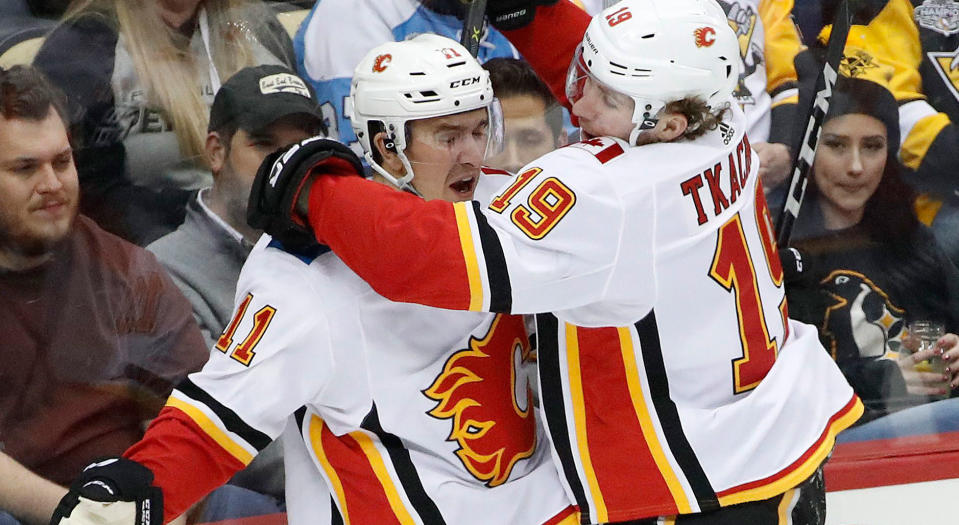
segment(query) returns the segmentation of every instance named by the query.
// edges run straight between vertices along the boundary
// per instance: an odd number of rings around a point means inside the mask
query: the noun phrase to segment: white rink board
[[[946,480],[833,492],[827,492],[827,525],[954,525],[959,523],[959,511],[955,504],[959,490],[959,479]]]

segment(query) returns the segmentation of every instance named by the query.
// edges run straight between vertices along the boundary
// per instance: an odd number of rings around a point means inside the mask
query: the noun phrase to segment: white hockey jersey
[[[550,153],[531,163],[485,208],[473,202],[426,207],[414,199],[376,195],[376,211],[352,216],[361,182],[322,179],[313,191],[322,193],[323,212],[310,218],[315,231],[356,271],[387,297],[444,307],[522,313],[553,312],[537,316],[538,362],[543,406],[557,461],[586,524],[705,511],[727,505],[770,498],[797,485],[814,472],[830,452],[836,434],[857,420],[863,407],[810,326],[788,320],[782,272],[758,175],[758,156],[750,149],[744,114],[735,106],[729,119],[700,139],[631,147],[618,139],[594,138]],[[397,279],[376,265],[367,246],[375,245],[406,268],[430,267],[434,278],[425,282]],[[344,232],[371,237],[370,242],[350,245]],[[399,216],[408,224],[429,223],[429,231],[398,227]],[[430,250],[412,240],[431,238]]]
[[[534,407],[535,365],[523,317],[443,310],[388,301],[374,292],[330,251],[322,248],[310,254],[291,254],[265,234],[251,253],[238,281],[235,318],[219,339],[209,363],[174,392],[168,405],[182,409],[235,458],[245,463],[270,440],[283,434],[286,458],[288,515],[291,524],[348,523],[361,524],[487,524],[494,515],[496,522],[535,525],[577,522],[550,456],[549,445]],[[487,191],[492,183],[487,180],[477,191]]]
[[[802,482],[830,452],[835,434],[859,417],[859,400],[819,341],[815,328],[787,320],[783,276],[757,175],[758,159],[751,151],[741,111],[736,118],[694,143],[667,143],[631,148],[618,139],[594,139],[548,154],[523,170],[516,183],[494,200],[486,217],[499,238],[511,284],[513,312],[555,312],[538,317],[539,363],[544,409],[558,459],[582,513],[594,522],[618,521],[645,516],[695,512],[735,503],[772,497]],[[645,486],[641,497],[635,490],[635,482]],[[473,246],[483,244],[474,229]]]

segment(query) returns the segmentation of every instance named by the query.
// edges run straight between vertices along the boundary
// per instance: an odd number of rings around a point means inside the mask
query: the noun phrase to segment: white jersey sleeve
[[[597,174],[598,170],[609,169],[626,148],[614,139],[600,138],[575,144],[548,154],[524,168],[510,184],[499,191],[483,214],[501,246],[511,288],[511,312],[518,313],[554,312],[566,321],[582,326],[600,326],[612,323],[629,324],[644,316],[656,298],[653,252],[655,225],[655,194],[652,186],[633,185],[627,193],[610,182],[615,179]],[[476,236],[484,235],[481,227],[473,230]],[[493,257],[486,257],[486,266],[490,269]],[[641,206],[632,205],[633,200],[643,202]],[[477,238],[475,245],[483,245],[482,240]]]
[[[323,296],[318,292],[304,293],[304,287],[314,287],[307,274],[310,262],[271,246],[269,236],[264,235],[244,265],[237,286],[234,316],[213,347],[210,358],[202,370],[193,374],[172,395],[189,410],[202,412],[221,433],[225,433],[234,447],[240,447],[253,456],[267,443],[280,435],[290,415],[318,395],[329,381],[333,367],[329,322],[323,314]],[[311,381],[286,381],[291,377],[309,377]]]

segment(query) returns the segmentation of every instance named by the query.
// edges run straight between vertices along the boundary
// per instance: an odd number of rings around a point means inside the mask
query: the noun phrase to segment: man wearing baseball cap
[[[232,314],[234,287],[244,260],[261,233],[247,225],[245,218],[249,190],[257,169],[265,156],[274,151],[324,131],[320,109],[306,83],[284,67],[268,65],[242,69],[230,78],[216,94],[212,107],[205,150],[214,181],[212,187],[201,189],[188,205],[185,222],[177,229],[148,246],[168,270],[192,303],[195,316],[210,347],[216,338],[228,323]]]
[[[319,107],[311,90],[304,81],[282,66],[266,65],[242,69],[230,78],[216,94],[211,110],[205,152],[213,177],[213,187],[201,189],[188,203],[185,221],[179,228],[149,245],[147,249],[154,253],[192,304],[193,313],[210,348],[230,320],[236,283],[242,266],[260,233],[245,223],[246,206],[251,185],[261,161],[271,152],[325,131]],[[236,484],[277,497],[282,497],[284,481],[281,455],[278,450],[272,454],[264,453],[232,481]]]

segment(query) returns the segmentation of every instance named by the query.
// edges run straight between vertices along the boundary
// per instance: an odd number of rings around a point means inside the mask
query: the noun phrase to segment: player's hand
[[[302,205],[298,211],[297,203],[305,204],[312,177],[320,175],[363,175],[363,169],[360,159],[346,146],[339,142],[321,137],[312,137],[267,156],[259,168],[251,188],[247,212],[248,225],[266,231],[287,248],[300,249],[317,244],[305,216],[306,207]]]
[[[492,25],[498,29],[503,30],[511,30],[523,27],[530,23],[534,18],[537,5],[542,5],[546,6],[555,4],[558,0],[488,0],[486,12],[489,20]]]
[[[765,189],[771,189],[776,187],[786,181],[790,174],[792,157],[788,147],[784,144],[779,143],[757,142],[752,145],[758,154],[760,161],[759,174]]]
[[[123,458],[110,458],[88,465],[74,481],[69,491],[60,501],[50,521],[50,525],[159,525],[163,523],[162,491],[152,485],[154,476],[150,470],[137,462]]]

